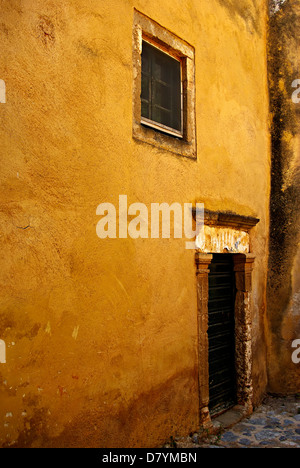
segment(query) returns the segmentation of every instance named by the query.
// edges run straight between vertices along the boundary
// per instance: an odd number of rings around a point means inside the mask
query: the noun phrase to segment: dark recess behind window
[[[181,122],[181,63],[174,58],[143,41],[142,52],[142,66],[141,101],[141,116],[154,122],[163,125],[180,132],[182,127]]]

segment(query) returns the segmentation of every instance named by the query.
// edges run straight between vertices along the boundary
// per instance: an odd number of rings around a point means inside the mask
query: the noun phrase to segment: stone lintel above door
[[[198,251],[204,253],[225,253],[248,254],[250,251],[250,231],[259,221],[259,219],[252,217],[239,215],[234,213],[224,212],[216,212],[205,210],[204,213],[204,223],[196,239],[196,246]],[[196,209],[193,212],[194,218],[196,215]]]

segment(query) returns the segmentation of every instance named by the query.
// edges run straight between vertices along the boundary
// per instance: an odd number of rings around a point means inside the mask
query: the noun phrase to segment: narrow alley
[[[229,428],[224,429],[221,423],[216,420],[214,424],[216,428],[216,434],[206,437],[202,433],[202,437],[195,433],[187,438],[179,438],[174,440],[174,445],[178,448],[300,448],[300,394],[286,397],[277,397],[267,396],[260,407],[255,410],[251,416],[241,421]]]

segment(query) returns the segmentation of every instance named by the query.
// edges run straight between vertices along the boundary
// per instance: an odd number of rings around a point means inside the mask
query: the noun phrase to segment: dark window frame
[[[183,138],[184,134],[184,130],[183,126],[184,122],[183,115],[184,108],[183,93],[183,64],[181,58],[170,53],[152,42],[147,38],[143,37],[142,44],[141,96],[141,124],[166,133],[177,138]],[[157,101],[157,95],[156,88],[163,87],[168,95],[167,100],[160,96],[161,101],[166,101],[163,103]],[[165,79],[155,77],[155,66],[157,61],[161,63],[161,71],[165,73]],[[148,98],[143,96],[144,84],[146,84],[146,94],[148,91]],[[148,66],[148,70],[143,69],[144,61]],[[159,116],[155,119],[155,113]],[[148,63],[145,61],[147,55]],[[143,106],[145,110],[143,115]]]
[[[134,8],[132,44],[133,73],[132,92],[133,99],[132,102],[132,137],[136,142],[148,144],[157,148],[158,151],[164,151],[175,154],[175,155],[197,160],[196,108],[195,71],[195,51],[194,47],[158,23]],[[172,134],[172,131],[167,131],[161,127],[154,128],[155,123],[151,125],[141,122],[141,95],[142,43],[144,39],[152,43],[159,49],[180,60],[182,65],[181,69],[182,73],[182,117],[183,135]]]

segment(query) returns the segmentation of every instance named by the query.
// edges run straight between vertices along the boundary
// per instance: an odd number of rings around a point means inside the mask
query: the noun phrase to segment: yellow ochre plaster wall
[[[185,249],[185,239],[98,239],[96,208],[100,203],[111,202],[117,206],[120,193],[128,196],[128,203],[204,203],[207,209],[258,217],[260,221],[250,234],[251,251],[256,257],[253,279],[253,363],[254,403],[258,403],[266,387],[265,307],[269,215],[270,167],[266,57],[266,31],[267,9],[265,0],[151,0],[71,0],[1,0],[0,35],[1,39],[0,76],[6,86],[6,103],[0,103],[1,195],[0,339],[6,343],[6,363],[0,363],[0,444],[4,447],[152,447],[161,444],[171,436],[185,435],[199,427],[197,326],[197,301],[194,251]],[[133,27],[134,9],[149,17],[195,48],[195,67],[197,160],[186,158],[137,140],[132,137],[133,63]]]

